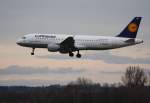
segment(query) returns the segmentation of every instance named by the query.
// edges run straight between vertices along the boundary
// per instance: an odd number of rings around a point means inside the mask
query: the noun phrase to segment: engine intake
[[[60,49],[60,45],[52,43],[50,45],[49,43],[47,49],[48,47],[48,51],[52,52],[56,52],[57,51]]]

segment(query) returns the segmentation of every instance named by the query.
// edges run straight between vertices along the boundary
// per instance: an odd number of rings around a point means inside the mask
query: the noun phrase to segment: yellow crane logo
[[[131,23],[130,25],[129,23],[128,30],[131,32],[136,32],[138,28],[137,24],[133,23]]]

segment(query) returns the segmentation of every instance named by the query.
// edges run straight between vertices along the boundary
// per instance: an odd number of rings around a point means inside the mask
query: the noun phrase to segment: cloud
[[[120,69],[118,70],[112,70],[114,71],[110,70],[109,71],[107,70],[102,70],[98,71],[98,73],[106,75],[124,75],[126,71],[126,69]],[[150,71],[150,69],[149,68],[145,68],[141,67],[141,69],[146,73],[144,74],[149,75]]]
[[[9,42],[13,40],[16,40],[16,37],[18,37],[24,34],[29,33],[37,32],[46,33],[73,33],[75,32],[76,34],[81,33],[87,33],[91,34],[95,33],[98,34],[100,33],[111,34],[120,32],[120,29],[122,29],[121,25],[126,25],[127,20],[131,18],[136,15],[143,16],[144,16],[144,25],[147,24],[148,26],[143,27],[145,28],[143,29],[149,30],[149,18],[150,17],[149,10],[150,6],[148,5],[150,1],[146,0],[139,1],[135,0],[126,0],[124,1],[116,0],[112,3],[107,3],[110,1],[106,0],[74,0],[76,1],[70,0],[61,0],[63,1],[57,0],[31,0],[34,2],[32,3],[28,0],[23,1],[17,0],[9,1],[11,0],[1,0],[0,3],[0,14],[1,12],[0,19],[0,33],[1,39],[0,37],[1,42]],[[145,33],[141,36],[147,38],[149,35],[145,35]],[[146,32],[147,34],[150,32]]]
[[[86,53],[81,56],[83,57],[79,59],[84,60],[101,60],[105,62],[105,63],[114,64],[150,64],[150,58],[135,58],[127,57],[119,55],[114,55],[112,54],[108,51],[101,51],[97,52],[95,51],[91,53]],[[71,59],[70,60],[74,59],[79,60],[75,57],[72,58],[67,55],[61,54],[57,54],[59,55],[43,55],[37,56],[37,58],[48,59],[65,59],[63,60],[67,59]]]
[[[115,55],[112,54],[108,52],[106,53],[102,54],[104,53],[96,53],[89,55],[89,59],[91,59],[96,60],[94,59],[98,60],[101,60],[107,63],[112,64],[150,64],[150,58],[132,58],[123,56]]]
[[[120,75],[126,73],[123,71],[99,71],[100,74],[113,75]]]
[[[44,86],[42,85],[47,86],[54,84],[54,85],[59,84],[67,84],[62,81],[45,80],[38,80],[40,79],[32,80],[33,79],[29,80],[25,80],[19,79],[21,80],[0,80],[0,86]]]
[[[79,69],[65,68],[56,68],[52,69],[47,67],[36,68],[32,67],[22,67],[15,65],[13,65],[5,68],[1,68],[0,71],[0,75],[25,75],[40,74],[72,74],[81,73],[87,71],[84,69]]]
[[[1,87],[3,85],[20,85],[37,86],[47,85],[56,84],[65,84],[73,80],[81,75],[85,74],[87,71],[86,69],[74,68],[57,68],[39,67],[26,67],[15,65],[11,65],[11,66],[4,68],[0,68],[0,83]]]

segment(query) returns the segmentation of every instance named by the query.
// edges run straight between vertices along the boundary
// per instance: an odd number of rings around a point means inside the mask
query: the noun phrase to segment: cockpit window
[[[22,37],[22,39],[26,39],[26,37]]]

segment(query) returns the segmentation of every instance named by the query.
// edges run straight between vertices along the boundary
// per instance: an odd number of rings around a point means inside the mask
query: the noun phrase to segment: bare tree
[[[92,80],[91,80],[87,78],[81,77],[83,78],[78,78],[77,81],[78,84],[85,85],[89,85],[93,84]]]
[[[80,85],[85,86],[92,85],[93,84],[92,80],[88,79],[89,78],[80,77],[78,78],[77,79],[77,80],[73,82],[69,83],[69,85]]]
[[[150,73],[149,71],[148,78],[148,86],[150,86]]]
[[[122,80],[124,84],[125,85],[129,87],[133,87],[144,86],[147,82],[147,75],[144,73],[143,68],[142,68],[138,66],[129,66],[126,70],[125,74],[122,78]]]

